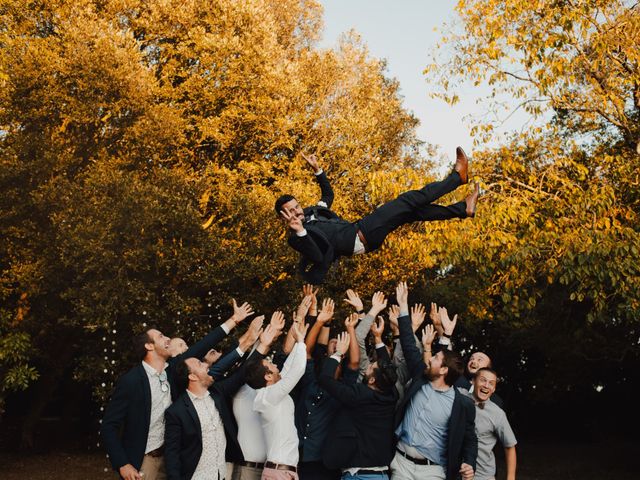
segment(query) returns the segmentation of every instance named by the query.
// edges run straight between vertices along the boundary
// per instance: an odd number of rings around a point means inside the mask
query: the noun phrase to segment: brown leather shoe
[[[479,195],[479,183],[476,181],[473,192],[465,198],[466,206],[466,213],[467,217],[471,217],[471,218],[475,216],[476,206]]]
[[[464,151],[461,147],[456,147],[456,162],[454,167],[455,171],[459,173],[461,180],[462,184],[468,183],[468,158]]]

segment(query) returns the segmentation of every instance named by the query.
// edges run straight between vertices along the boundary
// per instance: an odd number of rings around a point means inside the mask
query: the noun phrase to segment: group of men
[[[344,320],[344,329],[336,327],[334,301],[325,298],[319,306],[315,288],[308,284],[283,341],[275,343],[286,327],[283,313],[275,312],[266,326],[262,315],[254,318],[233,349],[223,355],[211,350],[237,326],[255,313],[250,304],[233,305],[233,316],[190,347],[182,339],[170,339],[154,328],[138,336],[134,343],[141,362],[118,380],[102,421],[101,436],[113,467],[125,479],[297,480],[363,480],[490,479],[495,477],[494,446],[499,439],[505,448],[507,479],[515,480],[515,437],[494,393],[498,377],[487,355],[476,351],[469,360],[466,379],[462,357],[452,349],[452,337],[458,318],[450,319],[447,310],[432,304],[428,322],[426,309],[420,303],[409,309],[407,284],[401,281],[396,288],[397,305],[389,306],[387,322],[380,315],[388,306],[383,292],[374,293],[368,312],[358,294],[348,289],[346,302],[356,310]]]

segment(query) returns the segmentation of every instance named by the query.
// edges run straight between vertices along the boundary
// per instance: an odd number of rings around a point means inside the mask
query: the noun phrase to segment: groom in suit
[[[468,158],[459,146],[456,151],[456,164],[453,172],[442,181],[429,183],[419,190],[408,191],[381,206],[368,215],[353,223],[342,219],[330,209],[334,196],[330,183],[314,155],[303,156],[313,170],[317,181],[321,189],[321,200],[314,206],[302,209],[294,195],[283,195],[276,200],[275,209],[290,229],[288,244],[301,254],[300,267],[304,280],[315,285],[322,283],[332,263],[342,256],[349,256],[374,251],[382,245],[387,235],[402,225],[418,221],[429,221],[471,217],[475,215],[479,187],[477,183],[473,192],[463,201],[447,206],[433,204],[437,199],[468,182]]]

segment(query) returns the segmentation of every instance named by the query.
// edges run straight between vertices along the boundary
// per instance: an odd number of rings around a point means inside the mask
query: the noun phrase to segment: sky
[[[405,107],[419,119],[418,136],[421,140],[440,146],[440,153],[453,162],[455,158],[455,147],[461,145],[469,154],[472,149],[472,139],[469,134],[470,122],[464,118],[470,115],[481,116],[483,109],[475,103],[477,98],[488,94],[488,89],[470,88],[458,92],[461,101],[452,107],[440,100],[430,98],[429,93],[432,89],[422,72],[431,59],[430,54],[442,34],[444,22],[451,24],[456,17],[454,9],[456,2],[452,0],[319,0],[324,8],[324,31],[320,46],[324,48],[336,47],[341,34],[353,29],[360,34],[363,41],[368,47],[372,57],[387,59],[388,65],[388,76],[399,79]],[[505,125],[504,130],[521,129],[527,119],[524,115],[515,114]]]

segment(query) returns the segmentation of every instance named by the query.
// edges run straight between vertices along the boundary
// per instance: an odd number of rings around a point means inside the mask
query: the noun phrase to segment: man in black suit
[[[253,313],[248,302],[238,307],[234,300],[234,314],[222,325],[214,329],[206,336],[182,354],[172,358],[169,349],[170,338],[164,335],[156,329],[150,329],[137,336],[134,340],[134,347],[139,354],[141,363],[131,369],[118,380],[102,421],[100,434],[113,468],[124,480],[141,480],[140,469],[145,472],[145,480],[164,479],[164,411],[176,396],[177,391],[173,386],[173,371],[177,361],[189,357],[201,358],[220,341],[240,322]]]
[[[330,209],[334,196],[330,183],[314,155],[309,156],[303,155],[315,173],[316,179],[321,189],[321,200],[314,206],[303,209],[292,195],[283,195],[276,200],[275,209],[290,229],[289,245],[301,254],[300,269],[305,280],[313,285],[322,283],[332,263],[342,256],[348,256],[374,251],[382,245],[387,235],[402,225],[418,221],[429,221],[471,217],[475,215],[479,187],[477,183],[473,192],[463,201],[447,206],[433,204],[437,199],[468,182],[468,160],[463,150],[458,147],[456,151],[457,158],[454,171],[443,181],[429,183],[419,190],[407,191],[391,201],[381,206],[368,215],[354,223],[342,219]]]
[[[175,373],[177,390],[182,392],[178,398],[165,412],[166,425],[165,432],[165,455],[168,480],[211,479],[223,480],[226,475],[226,458],[242,458],[241,449],[237,441],[238,428],[229,403],[231,398],[245,382],[245,364],[226,380],[215,382],[209,372],[208,364],[195,358],[188,358],[178,362]],[[279,334],[284,324],[284,316],[279,312],[282,322],[277,325],[272,322],[260,335],[260,345],[251,355],[264,358],[272,342]],[[248,340],[253,344],[258,335]]]
[[[348,384],[335,379],[335,373],[344,354],[349,348],[350,339],[348,333],[341,333],[338,339],[335,354],[325,360],[319,381],[321,386],[342,405],[332,423],[323,454],[323,461],[328,468],[340,468],[343,472],[342,479],[364,479],[373,476],[380,480],[388,480],[388,466],[393,456],[393,434],[395,405],[398,399],[398,394],[395,385],[397,378],[395,367],[391,364],[385,346],[378,350],[379,357],[377,362],[369,364],[362,383]]]
[[[441,479],[454,480],[460,476],[465,480],[471,480],[474,474],[477,452],[477,437],[475,431],[475,407],[472,401],[460,393],[453,385],[464,369],[462,359],[457,352],[442,349],[426,363],[415,342],[408,307],[408,287],[401,281],[396,290],[400,314],[398,321],[401,345],[412,380],[398,409],[396,420],[396,434],[399,440],[391,467],[393,480],[418,480]]]

